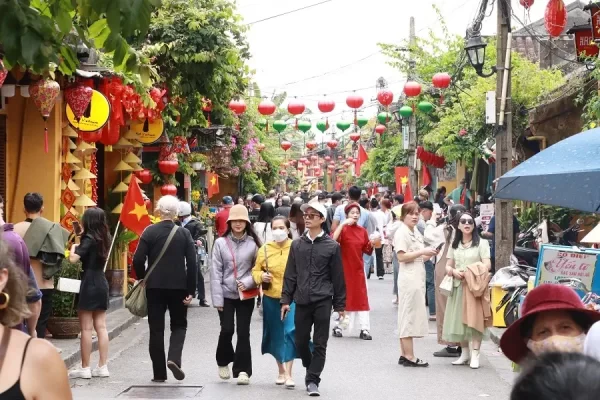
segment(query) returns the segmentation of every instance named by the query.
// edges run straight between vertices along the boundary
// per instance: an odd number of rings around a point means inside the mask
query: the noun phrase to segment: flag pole
[[[119,219],[114,232],[109,250],[105,264],[104,268],[104,272],[106,272],[106,271],[110,258],[113,248],[118,231],[121,222],[120,219]]]

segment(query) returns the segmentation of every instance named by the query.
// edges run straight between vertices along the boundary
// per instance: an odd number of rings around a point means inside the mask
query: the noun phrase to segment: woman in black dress
[[[108,347],[108,335],[106,325],[106,313],[109,302],[109,286],[104,274],[104,266],[109,253],[111,240],[105,212],[99,208],[89,208],[84,213],[82,219],[83,231],[79,245],[73,245],[70,252],[69,261],[74,262],[81,261],[83,270],[80,289],[78,307],[78,313],[81,329],[81,353],[82,367],[69,372],[69,377],[88,379],[92,377],[109,377],[109,372],[107,367]],[[97,332],[99,355],[99,362],[96,368],[90,369],[90,357],[92,350],[92,330]]]

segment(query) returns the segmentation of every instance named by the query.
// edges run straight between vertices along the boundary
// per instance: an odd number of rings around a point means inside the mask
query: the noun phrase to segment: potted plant
[[[125,275],[125,269],[127,266],[127,254],[129,243],[137,238],[137,236],[134,232],[124,229],[117,235],[111,252],[109,256],[109,261],[105,275],[109,284],[109,295],[113,297],[123,296],[123,291]]]
[[[48,321],[47,329],[51,333],[53,338],[60,339],[70,339],[77,338],[80,332],[80,326],[77,314],[77,294],[54,290],[52,301],[52,314]],[[68,255],[62,262],[60,271],[55,277],[55,288],[60,277],[74,279],[80,279],[81,267],[81,262],[73,263],[69,262]]]

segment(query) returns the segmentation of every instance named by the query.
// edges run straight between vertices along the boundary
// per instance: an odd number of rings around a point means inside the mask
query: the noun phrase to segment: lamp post
[[[471,64],[475,70],[478,76],[485,78],[490,77],[497,72],[496,66],[492,66],[491,72],[487,73],[483,73],[483,69],[485,62],[485,55],[487,43],[485,43],[480,35],[476,35],[469,38],[465,47],[466,52],[468,57]]]

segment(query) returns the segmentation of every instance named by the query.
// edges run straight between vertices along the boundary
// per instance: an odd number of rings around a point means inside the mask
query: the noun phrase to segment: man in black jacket
[[[302,205],[307,233],[292,242],[285,273],[281,304],[282,320],[289,311],[292,301],[296,302],[295,319],[295,335],[296,347],[306,371],[305,382],[309,396],[319,396],[320,375],[323,370],[326,358],[326,350],[329,334],[331,313],[332,307],[343,319],[346,302],[346,290],[340,248],[339,244],[324,233],[321,227],[327,215],[325,207],[317,202]],[[311,330],[314,324],[313,344],[315,349],[312,353],[309,346]]]
[[[199,220],[191,216],[191,205],[188,203],[183,201],[179,203],[179,211],[178,216],[179,220],[177,224],[189,230],[196,247],[196,253],[198,255],[200,247],[204,247],[205,252],[206,250],[204,243],[201,239],[207,232],[203,227]],[[209,303],[206,301],[204,279],[202,273],[202,267],[200,257],[197,256],[197,265],[198,269],[197,278],[197,297],[199,301],[199,306],[204,307],[210,307]]]

